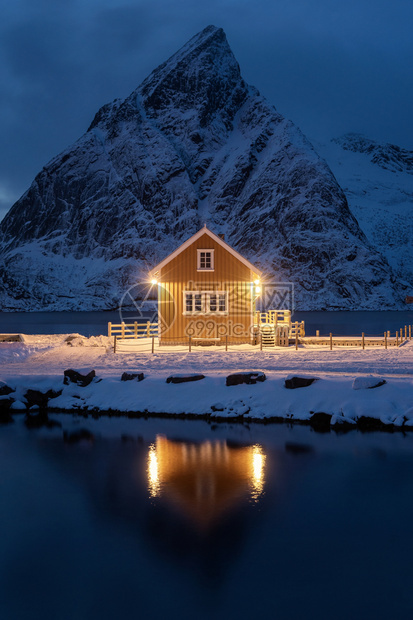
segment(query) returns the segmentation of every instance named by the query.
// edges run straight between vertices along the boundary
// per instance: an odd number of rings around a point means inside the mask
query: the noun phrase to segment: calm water
[[[107,335],[107,322],[119,323],[121,319],[118,312],[60,312],[12,313],[0,313],[0,333],[21,333],[32,334],[69,333],[76,332],[86,336]],[[399,312],[296,312],[292,320],[305,321],[306,335],[315,335],[317,329],[321,335],[327,335],[331,332],[335,335],[358,335],[363,332],[367,335],[383,335],[383,332],[388,330],[395,332],[406,325],[413,324],[413,311]],[[136,316],[131,313],[123,313],[124,320],[137,320]],[[140,321],[154,320],[151,313],[137,319]]]
[[[20,416],[14,425],[0,428],[0,617],[9,620],[164,619],[257,618],[337,620],[353,618],[396,619],[412,618],[413,478],[413,435],[376,433],[318,434],[305,427],[281,425],[209,425],[202,421],[102,419],[81,421],[96,434],[94,443],[64,444],[61,431],[27,431]],[[77,422],[69,416],[53,416],[67,427]]]

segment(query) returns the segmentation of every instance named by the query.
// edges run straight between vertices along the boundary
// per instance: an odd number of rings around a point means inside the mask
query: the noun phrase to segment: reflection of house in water
[[[147,474],[148,492],[152,507],[150,518],[146,523],[148,537],[154,548],[177,565],[186,565],[187,569],[199,573],[201,579],[215,589],[220,589],[223,577],[229,565],[233,563],[244,546],[249,529],[260,513],[254,509],[254,505],[264,494],[266,457],[260,445],[238,445],[223,441],[205,441],[200,443],[170,440],[159,434],[154,443],[149,446],[147,457]]]
[[[172,441],[163,436],[158,435],[155,443],[149,447],[148,458],[148,486],[151,497],[163,497],[176,507],[188,519],[201,529],[206,529],[219,519],[227,511],[246,501],[257,501],[263,491],[265,459],[261,446],[236,446],[223,441],[206,441],[198,444],[179,441]]]
[[[175,571],[179,567],[199,574],[202,581],[217,589],[221,588],[223,575],[242,550],[249,532],[263,513],[254,508],[258,500],[263,507],[264,488],[268,485],[265,469],[267,457],[259,445],[237,445],[224,441],[205,441],[200,443],[170,440],[159,434],[151,446],[140,440],[98,439],[90,445],[65,445],[60,438],[41,439],[43,453],[64,471],[77,479],[87,491],[98,520],[111,521],[120,530],[132,531],[137,539],[147,550],[149,562],[169,560]],[[271,453],[272,473],[276,457],[277,469],[277,487],[280,479],[279,454]]]

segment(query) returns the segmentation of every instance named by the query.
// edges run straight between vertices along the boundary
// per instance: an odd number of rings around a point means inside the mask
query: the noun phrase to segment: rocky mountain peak
[[[278,281],[295,282],[297,303],[301,309],[394,307],[399,301],[390,266],[370,245],[348,207],[346,198],[330,169],[299,130],[242,79],[238,64],[221,29],[210,25],[155,70],[130,96],[101,107],[86,134],[42,169],[26,193],[16,203],[0,225],[0,300],[4,308],[33,309],[89,309],[116,307],[126,289],[205,223],[214,231],[224,232],[229,243]]]
[[[226,36],[223,30],[214,26],[209,26],[200,33],[196,35],[185,45],[169,59],[158,67],[142,84],[138,90],[146,101],[148,106],[156,108],[162,103],[167,104],[167,96],[169,91],[180,92],[189,97],[189,102],[197,100],[200,94],[206,93],[212,82],[222,83],[229,80],[229,86],[234,86],[241,78],[239,66],[227,41]],[[157,95],[162,95],[161,101],[158,101]]]

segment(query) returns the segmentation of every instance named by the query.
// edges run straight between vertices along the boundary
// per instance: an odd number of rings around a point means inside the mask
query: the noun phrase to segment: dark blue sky
[[[0,19],[0,217],[27,188],[44,164],[79,137],[87,128],[99,107],[117,97],[125,97],[159,64],[165,60],[195,34],[209,24],[223,27],[246,81],[256,86],[279,111],[298,125],[310,139],[328,139],[350,131],[362,132],[371,138],[413,149],[413,3],[409,0],[347,0],[343,3],[321,0],[14,0],[2,6]]]

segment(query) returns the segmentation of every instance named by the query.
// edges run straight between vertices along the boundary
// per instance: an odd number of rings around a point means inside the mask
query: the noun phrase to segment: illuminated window
[[[194,311],[197,312],[202,312],[203,308],[203,298],[202,294],[195,294],[194,297]]]
[[[198,292],[190,291],[191,292],[184,291],[184,314],[228,314],[228,297],[227,292],[208,292],[202,291]]]
[[[197,249],[197,271],[214,271],[214,250],[208,249]]]
[[[187,312],[188,313],[193,311],[193,294],[191,293],[185,293],[185,312]]]

